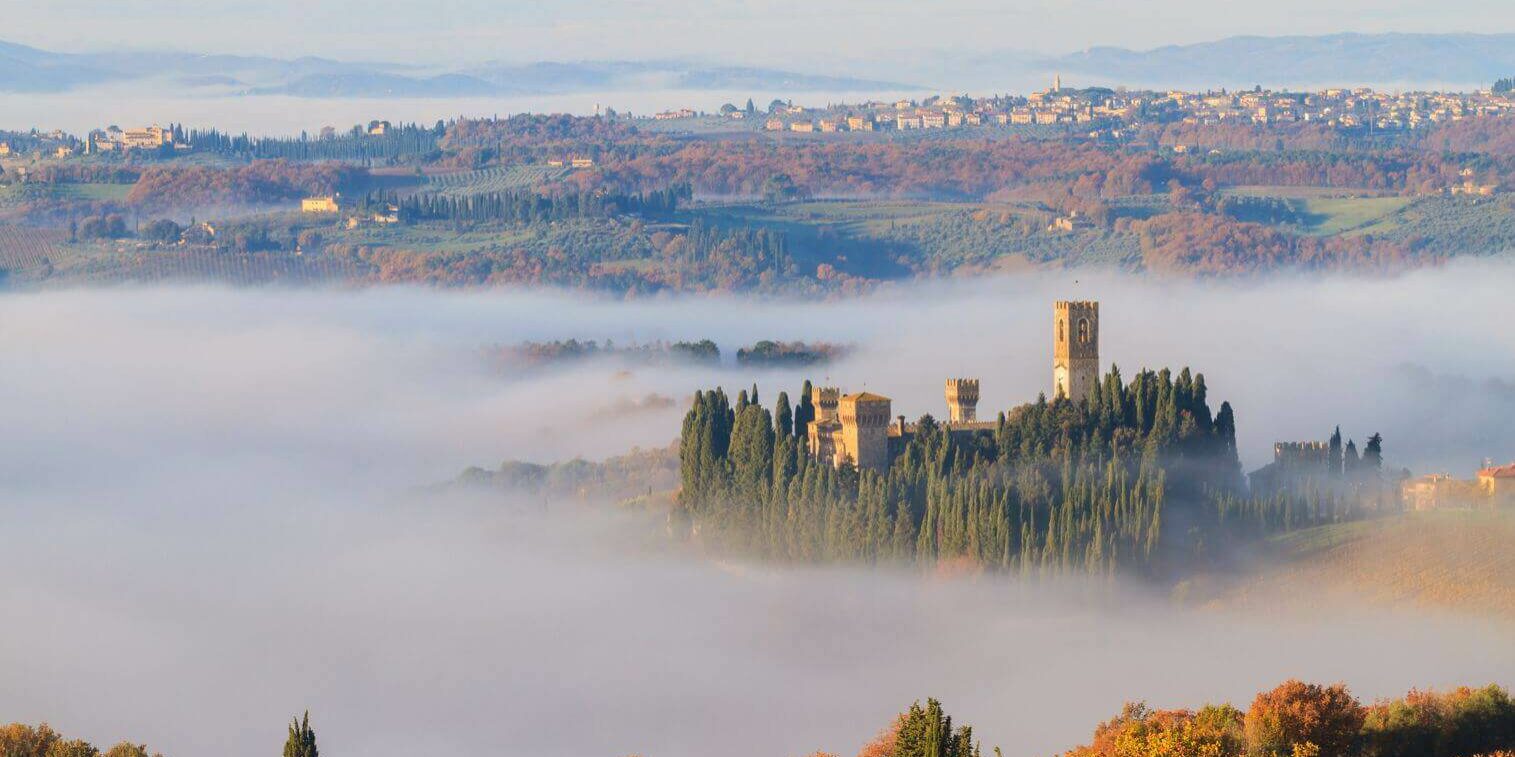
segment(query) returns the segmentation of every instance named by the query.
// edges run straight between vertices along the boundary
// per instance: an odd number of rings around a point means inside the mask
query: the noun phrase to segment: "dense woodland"
[[[180,167],[157,165],[146,168],[126,198],[127,204],[155,210],[297,202],[304,197],[337,193],[354,184],[362,174],[361,170],[341,163],[306,163],[281,160],[259,160],[234,168],[219,168],[206,166]]]

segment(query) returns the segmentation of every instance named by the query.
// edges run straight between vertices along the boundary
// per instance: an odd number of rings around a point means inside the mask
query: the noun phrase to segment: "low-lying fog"
[[[1130,698],[1170,707],[1227,699],[1243,705],[1254,691],[1290,676],[1346,681],[1366,699],[1426,686],[1515,680],[1509,627],[1478,619],[1351,610],[1288,620],[1176,610],[1162,598],[1135,593],[1117,605],[1085,603],[1074,585],[1032,590],[994,579],[944,584],[896,573],[731,567],[655,550],[639,525],[601,512],[427,496],[414,487],[450,478],[468,464],[605,456],[673,440],[688,392],[719,382],[795,391],[804,372],[744,373],[735,367],[618,369],[599,362],[501,376],[482,357],[483,345],[533,339],[716,339],[726,352],[764,337],[856,343],[854,356],[811,375],[893,396],[901,414],[942,413],[941,380],[950,374],[983,378],[982,414],[1033,398],[1049,384],[1052,299],[1100,299],[1103,355],[1123,368],[1187,364],[1206,373],[1213,401],[1233,401],[1248,469],[1267,461],[1273,440],[1323,438],[1337,421],[1356,440],[1382,431],[1389,465],[1467,475],[1481,458],[1515,459],[1515,304],[1512,266],[1480,263],[1380,280],[1287,281],[1241,286],[1079,276],[920,286],[832,304],[706,299],[627,302],[555,294],[161,289],[11,293],[0,298],[0,558],[0,720],[44,721],[99,743],[141,740],[170,756],[262,754],[279,747],[286,718],[308,708],[326,751],[368,755],[500,751],[517,754],[788,757],[820,748],[849,754],[913,699],[934,696],[1008,755],[1044,754],[1074,745]],[[674,408],[626,409],[648,393],[679,398]]]

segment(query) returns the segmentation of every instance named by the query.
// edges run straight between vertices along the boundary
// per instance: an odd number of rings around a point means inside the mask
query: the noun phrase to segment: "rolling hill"
[[[1397,609],[1436,609],[1515,621],[1515,511],[1449,511],[1416,513],[1351,523],[1328,525],[1291,534],[1273,542],[1274,557],[1263,561],[1259,570],[1247,577],[1224,585],[1204,603],[1214,607],[1304,612],[1329,607],[1360,605]]]

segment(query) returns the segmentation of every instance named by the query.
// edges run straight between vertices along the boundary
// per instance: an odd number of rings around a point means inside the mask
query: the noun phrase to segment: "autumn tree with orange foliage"
[[[1460,688],[1444,693],[1413,691],[1401,699],[1382,700],[1365,710],[1341,684],[1325,687],[1292,680],[1257,696],[1246,716],[1230,705],[1211,705],[1198,710],[1149,710],[1144,703],[1127,703],[1121,714],[1097,727],[1091,744],[1067,752],[1065,757],[1493,757],[1508,756],[1515,745],[1515,702],[1502,687]],[[859,757],[884,757],[887,753],[873,752]]]
[[[1128,703],[1118,717],[1099,725],[1091,744],[1068,752],[1068,757],[1241,757],[1246,753],[1242,712],[1228,705],[1206,706],[1198,711],[1182,710],[1149,710],[1144,703]]]
[[[874,739],[863,746],[858,753],[857,757],[893,757],[899,730],[904,721],[904,715],[900,714],[890,726],[881,731]]]
[[[1253,757],[1288,757],[1296,753],[1296,748],[1318,747],[1321,755],[1345,755],[1352,748],[1364,723],[1364,709],[1342,683],[1324,687],[1291,679],[1270,691],[1258,694],[1244,718],[1249,755]]]

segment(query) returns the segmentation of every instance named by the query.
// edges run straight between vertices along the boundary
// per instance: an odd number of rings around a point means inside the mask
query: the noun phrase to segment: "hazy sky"
[[[1282,35],[1358,31],[1515,32],[1515,12],[1504,0],[1449,0],[1433,4],[1410,0],[1342,0],[1330,4],[1306,0],[1160,0],[1138,3],[1115,0],[938,0],[868,0],[561,0],[549,1],[438,0],[426,3],[378,3],[356,0],[266,0],[257,4],[228,0],[4,0],[0,5],[7,22],[0,38],[62,50],[144,47],[280,56],[319,55],[335,57],[445,62],[494,59],[518,60],[695,56],[745,63],[851,61],[905,49],[1066,52],[1096,44],[1143,48],[1244,34]]]

